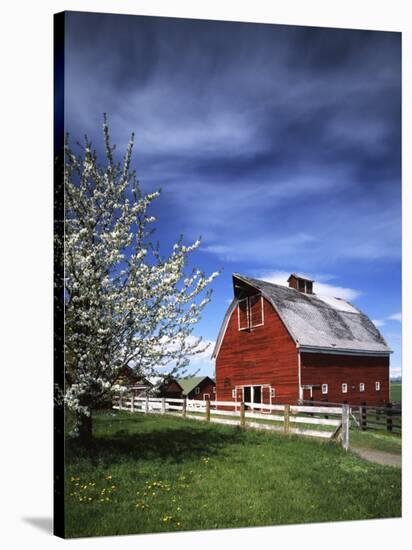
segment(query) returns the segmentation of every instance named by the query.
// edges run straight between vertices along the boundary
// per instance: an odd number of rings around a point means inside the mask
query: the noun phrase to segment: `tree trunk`
[[[90,416],[82,414],[79,417],[79,438],[81,443],[85,445],[91,444],[92,440],[92,417],[90,412]]]

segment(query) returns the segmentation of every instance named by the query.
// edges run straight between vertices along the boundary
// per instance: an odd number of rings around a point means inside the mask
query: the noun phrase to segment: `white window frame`
[[[237,392],[235,387],[233,390],[232,388],[232,399],[236,399],[236,396]]]
[[[253,319],[251,312],[250,306],[250,302],[249,300],[248,306],[249,320],[250,328],[254,328],[256,327],[263,326],[264,324],[264,310],[263,297],[260,293],[261,309],[261,316],[262,322],[258,324],[253,325],[252,323]],[[251,296],[250,298],[258,297],[260,295],[254,295],[256,296]]]
[[[203,401],[206,401],[206,399],[210,401],[210,393],[204,393],[203,396]]]
[[[200,393],[200,387],[196,387],[195,390],[195,395],[199,395]]]
[[[364,392],[365,390],[365,385],[364,383],[360,383],[359,386],[359,390],[360,392]]]
[[[276,396],[276,392],[274,387],[271,387],[270,390],[270,396],[271,398],[275,398]]]
[[[250,322],[249,307],[249,298],[247,297],[240,300],[238,300],[237,311],[238,309],[238,330],[240,331],[249,329]],[[240,303],[246,301],[246,317],[247,321],[246,322],[246,326],[242,327],[240,325]]]
[[[375,389],[376,391],[380,391],[381,389],[380,381],[376,381],[375,384]]]
[[[212,393],[216,394],[216,386],[213,386],[212,391]]]
[[[328,384],[322,384],[322,394],[324,395],[328,394]]]
[[[346,383],[342,383],[341,385],[341,389],[342,393],[347,393],[348,391],[348,384]]]

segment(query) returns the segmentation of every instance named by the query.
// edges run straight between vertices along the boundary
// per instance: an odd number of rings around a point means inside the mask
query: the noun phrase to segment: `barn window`
[[[322,384],[322,394],[328,394],[328,384]]]
[[[271,388],[270,391],[270,396],[273,398],[275,398],[275,388]]]
[[[249,328],[249,300],[250,299],[246,298],[238,301],[238,330],[244,330]]]
[[[381,387],[380,386],[380,381],[376,381],[375,383],[375,387],[376,391],[380,391]]]
[[[215,395],[216,393],[216,387],[214,386],[212,390]]]
[[[347,393],[348,386],[347,383],[342,383],[342,393]]]
[[[360,383],[359,386],[359,390],[360,392],[364,392],[365,388],[365,384],[364,383]]]
[[[239,300],[238,305],[238,330],[245,330],[263,325],[264,323],[263,296],[259,295],[256,295]]]
[[[196,395],[200,394],[200,388],[198,387],[195,388],[195,393]]]
[[[232,389],[232,398],[235,399],[236,397],[236,389]]]
[[[264,324],[263,302],[263,298],[260,294],[249,298],[249,310],[250,326],[251,328],[260,326]]]

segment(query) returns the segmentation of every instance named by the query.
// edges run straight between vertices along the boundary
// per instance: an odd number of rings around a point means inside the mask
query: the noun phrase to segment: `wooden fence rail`
[[[393,433],[398,435],[402,435],[402,409],[400,405],[389,403],[379,406],[368,405],[366,403],[359,405],[349,404],[350,412],[350,416],[353,421],[353,425],[363,431],[384,431]],[[332,409],[335,403],[306,401],[305,404],[313,403],[314,409],[319,403]]]
[[[316,407],[281,405],[261,405],[239,402],[202,401],[198,400],[139,397],[122,395],[114,397],[113,408],[119,410],[127,410],[133,413],[156,414],[166,414],[203,421],[240,426],[242,429],[249,428],[277,431],[287,434],[294,434],[329,439],[340,440],[346,450],[349,446],[349,405],[338,407]]]

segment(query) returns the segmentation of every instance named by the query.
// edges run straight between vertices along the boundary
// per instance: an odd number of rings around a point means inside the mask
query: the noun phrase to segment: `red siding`
[[[232,390],[235,386],[269,384],[275,389],[276,395],[272,402],[285,403],[295,403],[299,396],[298,383],[298,370],[297,351],[294,343],[274,309],[267,301],[263,299],[264,309],[264,325],[247,330],[238,331],[238,307],[233,311],[216,360],[216,380],[217,400],[222,401],[232,401]]]
[[[321,394],[321,387],[313,388],[313,400],[320,400],[326,399],[331,402],[341,402],[345,401],[351,404],[360,404],[364,402],[374,405],[389,402],[389,357],[374,357],[348,356],[307,353],[301,353],[301,367],[302,385],[320,384],[328,384],[328,395]],[[342,393],[342,383],[347,383],[347,393]],[[365,391],[360,393],[359,386],[360,382],[365,385]],[[380,391],[376,391],[375,386],[376,381],[380,382]]]
[[[215,383],[210,379],[206,379],[197,386],[200,391],[197,395],[196,392],[196,388],[191,392],[189,393],[188,398],[191,399],[204,400],[205,393],[209,395],[210,400],[214,400],[215,396],[215,392],[214,394],[213,389],[215,387]]]
[[[183,397],[182,392],[182,390],[180,386],[176,381],[172,380],[162,387],[159,392],[160,396],[167,398],[181,398]]]

